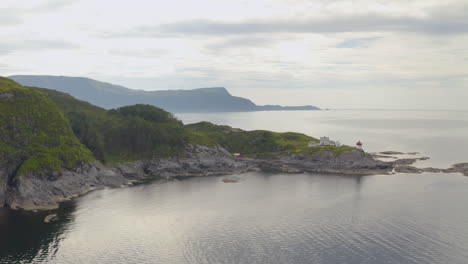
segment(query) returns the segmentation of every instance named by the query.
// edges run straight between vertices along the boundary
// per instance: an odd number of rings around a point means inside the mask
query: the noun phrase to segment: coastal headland
[[[449,169],[417,168],[413,164],[422,158],[416,157],[386,161],[378,159],[399,152],[386,152],[378,154],[367,153],[360,149],[344,145],[336,146],[321,146],[318,139],[299,133],[279,133],[263,130],[247,131],[227,126],[221,126],[206,122],[185,125],[168,112],[150,105],[136,105],[107,110],[76,99],[65,93],[41,88],[25,87],[9,79],[0,77],[0,205],[15,209],[36,210],[48,210],[57,208],[61,202],[69,200],[97,189],[108,187],[115,188],[153,179],[168,179],[200,176],[233,175],[251,171],[260,171],[276,173],[310,173],[364,175],[432,172],[463,173],[468,176],[468,163],[458,164]]]

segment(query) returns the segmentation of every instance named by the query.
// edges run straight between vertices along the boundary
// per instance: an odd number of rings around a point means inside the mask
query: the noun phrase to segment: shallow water
[[[59,221],[47,224],[42,221],[47,213],[37,214],[0,209],[0,263],[344,263],[357,264],[402,263],[459,264],[468,263],[468,178],[459,174],[406,174],[367,176],[361,177],[308,174],[289,175],[281,174],[248,173],[234,176],[240,180],[236,183],[224,183],[221,177],[192,178],[181,181],[157,182],[126,188],[97,191],[66,204],[58,211]],[[360,114],[355,111],[317,112],[272,112],[194,115],[178,115],[184,122],[207,120],[248,129],[264,128],[279,131],[298,131],[317,136],[328,135],[350,144],[359,139],[364,141],[366,149],[372,151],[382,150],[417,151],[432,157],[431,165],[445,165],[468,160],[465,150],[468,133],[467,114],[462,112],[450,118],[452,112],[420,113],[376,113]],[[444,148],[437,148],[437,142],[443,142]],[[380,117],[388,122],[377,121]]]

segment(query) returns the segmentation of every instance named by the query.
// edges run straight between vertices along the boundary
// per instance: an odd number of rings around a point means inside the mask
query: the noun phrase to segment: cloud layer
[[[86,76],[142,89],[185,89],[208,86],[226,86],[233,94],[248,97],[260,104],[314,104],[325,107],[357,107],[442,108],[467,108],[458,98],[468,97],[467,77],[468,73],[468,5],[466,1],[450,0],[444,2],[433,0],[381,1],[359,0],[354,1],[260,0],[252,1],[222,0],[218,1],[206,0],[192,1],[184,0],[162,1],[141,0],[136,4],[129,1],[93,0],[60,1],[56,0],[32,0],[27,2],[4,0],[0,4],[0,75],[27,74],[45,74]],[[407,94],[415,98],[402,100]],[[401,98],[390,101],[386,98]]]

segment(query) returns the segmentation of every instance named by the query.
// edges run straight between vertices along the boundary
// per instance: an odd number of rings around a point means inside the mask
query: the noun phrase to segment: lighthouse
[[[363,143],[360,141],[358,141],[356,145],[357,147],[357,149],[362,150],[363,150],[362,145],[363,147]]]

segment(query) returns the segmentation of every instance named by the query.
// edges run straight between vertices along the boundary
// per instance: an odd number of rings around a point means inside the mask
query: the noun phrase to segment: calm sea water
[[[194,114],[179,114],[178,118],[185,123],[191,123],[203,121],[209,121],[214,123],[227,125],[248,130],[263,129],[281,132],[291,131],[304,133],[313,137],[328,136],[345,144],[354,146],[358,140],[364,141],[364,149],[369,152],[385,151],[418,152],[432,159],[425,162],[421,166],[449,167],[455,163],[468,161],[468,111],[397,111],[375,110],[333,110],[329,111],[292,111],[232,113]]]
[[[223,177],[191,178],[183,181],[157,182],[126,188],[97,191],[66,204],[58,212],[59,220],[50,224],[43,223],[44,213],[38,214],[0,209],[0,263],[353,263],[391,263],[468,264],[468,177],[457,174],[405,174],[358,177],[310,174],[289,175],[279,174],[247,173],[238,175],[239,183],[222,183]],[[205,120],[247,129],[269,129],[277,131],[297,131],[316,136],[327,135],[352,145],[360,138],[368,151],[386,150],[417,151],[433,158],[428,164],[432,166],[447,166],[455,162],[468,161],[468,112],[348,111],[307,112],[266,112],[198,115],[190,114],[178,115],[185,123]]]

